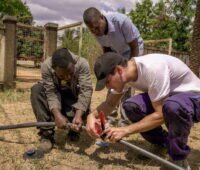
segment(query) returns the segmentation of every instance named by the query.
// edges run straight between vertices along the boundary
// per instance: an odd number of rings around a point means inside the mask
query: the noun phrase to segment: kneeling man
[[[126,61],[123,57],[115,53],[110,52],[104,54],[98,58],[95,64],[94,70],[97,80],[96,90],[102,90],[105,86],[113,92],[109,96],[106,101],[101,104],[97,109],[90,114],[87,119],[87,130],[90,135],[96,138],[99,137],[95,128],[97,121],[99,111],[103,111],[108,114],[113,110],[127,88],[131,86],[144,92],[144,93],[128,98],[123,104],[123,109],[122,116],[131,123],[129,126],[116,128],[114,127],[110,127],[105,130],[108,139],[113,142],[117,141],[128,135],[139,133],[148,141],[153,144],[156,144],[167,148],[168,152],[174,163],[187,169],[190,169],[186,159],[190,152],[190,148],[187,144],[188,138],[192,124],[200,121],[200,79],[180,60],[172,56],[161,54],[151,54]],[[161,126],[162,124],[166,125],[168,132],[164,131]]]
[[[83,118],[87,116],[89,112],[92,93],[92,86],[90,74],[90,70],[88,62],[83,58],[77,56],[69,52],[67,48],[63,48],[55,51],[52,56],[45,60],[41,67],[42,80],[33,86],[31,90],[31,102],[34,114],[38,122],[50,122],[55,121],[56,126],[61,129],[65,129],[68,122],[72,122],[76,131],[70,130],[68,136],[70,140],[74,141],[79,139],[79,132],[83,122]],[[54,127],[41,127],[38,134],[41,136],[41,144],[40,148],[45,152],[51,151],[54,141]]]

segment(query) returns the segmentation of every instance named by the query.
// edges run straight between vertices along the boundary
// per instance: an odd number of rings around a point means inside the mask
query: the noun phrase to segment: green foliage
[[[92,70],[93,71],[93,69],[92,69],[95,61],[97,57],[101,55],[102,53],[102,49],[100,45],[96,40],[94,36],[91,33],[91,32],[86,29],[85,30],[83,33],[83,44],[81,54],[81,56],[85,57],[88,60]]]
[[[191,47],[190,48],[190,43],[192,24],[192,20],[194,16],[194,7],[197,0],[183,0],[185,1],[179,0],[160,0],[157,4],[153,4],[151,0],[143,0],[142,3],[137,3],[135,10],[132,10],[129,14],[133,22],[138,28],[144,40],[145,39],[154,39],[173,38],[173,48],[177,50],[184,51],[189,51]]]
[[[20,0],[0,0],[0,11],[1,13],[13,16],[15,16],[19,19],[17,20],[24,23],[28,23],[30,24],[32,22],[33,18],[31,13],[27,5]]]
[[[31,40],[31,38],[39,39],[43,39],[43,33],[40,31],[32,30],[28,28],[18,28],[18,26],[16,31],[17,33],[17,56],[20,57],[36,57],[38,58],[43,56],[43,43],[41,42]],[[3,15],[7,15],[16,16],[17,18],[17,22],[19,22],[25,24],[32,25],[33,23],[33,18],[31,13],[27,5],[20,0],[0,0],[0,11]]]
[[[17,56],[26,58],[29,57],[29,59],[40,58],[43,56],[43,42],[33,40],[32,38],[37,39],[43,39],[43,32],[41,31],[31,30],[27,28],[21,29],[22,28],[18,29],[17,30],[17,35],[18,39],[17,40]]]
[[[166,11],[168,16],[172,19],[175,24],[175,28],[176,32],[174,32],[173,36],[174,42],[175,40],[174,48],[179,50],[186,51],[190,49],[191,49],[191,42],[190,42],[192,34],[192,24],[195,13],[195,8],[196,0],[182,0],[184,1],[178,0],[173,1],[171,0],[166,0],[166,5],[169,6]]]
[[[65,48],[71,49],[69,50],[76,54],[78,54],[79,46],[79,30],[77,29],[68,29],[66,30],[65,30],[64,34],[61,38],[62,43],[62,47],[67,47]]]
[[[93,65],[96,58],[98,56],[102,53],[102,50],[100,46],[93,35],[85,28],[86,29],[83,29],[82,45],[81,56],[88,59],[86,60],[90,61],[89,62],[91,66]],[[67,29],[61,39],[62,41],[62,47],[64,47],[68,48],[68,49],[76,54],[78,54],[79,38],[80,38],[79,34],[79,30],[75,29]]]

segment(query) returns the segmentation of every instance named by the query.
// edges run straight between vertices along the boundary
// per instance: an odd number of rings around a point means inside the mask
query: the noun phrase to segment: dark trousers
[[[36,84],[31,88],[31,103],[33,111],[38,122],[54,122],[54,117],[49,108],[46,95],[45,92],[45,90],[42,84],[40,83]],[[70,122],[73,120],[73,117],[70,117],[65,114],[68,112],[73,111],[72,105],[77,102],[77,98],[72,94],[71,90],[67,89],[60,91],[61,99],[61,113],[65,116],[67,117]],[[42,135],[46,133],[46,132],[51,133],[55,132],[54,131],[54,127],[41,127],[40,130],[39,135]],[[89,107],[86,113],[84,113],[83,119],[86,119],[86,117],[89,113]]]
[[[193,124],[200,121],[200,96],[194,93],[188,92],[183,92],[175,95],[169,96],[164,102],[163,106],[163,110],[164,120],[168,130],[168,132],[164,131],[161,126],[149,131],[141,133],[144,138],[151,143],[161,145],[167,146],[168,152],[173,160],[184,160],[190,152],[190,148],[187,144],[189,133],[190,135],[190,130]],[[127,117],[131,122],[135,122],[139,121],[148,115],[154,112],[154,110],[149,97],[147,93],[143,93],[128,99],[123,103],[123,108]]]

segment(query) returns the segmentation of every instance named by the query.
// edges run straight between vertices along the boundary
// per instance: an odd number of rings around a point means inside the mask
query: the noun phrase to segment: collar
[[[109,18],[108,16],[105,16],[106,19],[108,24],[108,33],[115,32],[115,28],[112,22]]]

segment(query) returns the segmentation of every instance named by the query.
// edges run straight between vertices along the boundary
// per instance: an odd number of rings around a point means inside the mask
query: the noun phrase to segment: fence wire
[[[30,60],[35,62],[36,63],[41,61],[43,57],[44,39],[44,31],[43,27],[35,27],[28,25],[18,23],[17,25],[16,34],[16,40],[17,38],[16,46],[16,50],[17,50],[16,54],[17,60]]]

